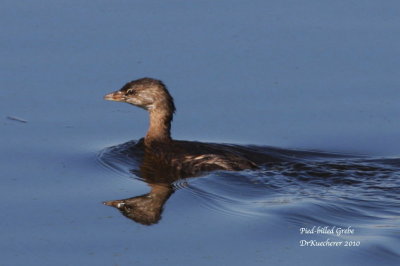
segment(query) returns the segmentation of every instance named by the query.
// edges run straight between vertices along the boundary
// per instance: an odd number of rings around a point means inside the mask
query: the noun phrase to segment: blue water
[[[1,152],[0,207],[0,265],[313,265],[398,265],[400,260],[399,221],[399,166],[400,104],[399,78],[400,4],[396,1],[359,1],[337,2],[305,1],[117,1],[3,1],[0,10],[0,70],[0,137]],[[207,173],[200,177],[177,180],[173,185],[175,191],[165,203],[161,218],[155,225],[147,226],[126,218],[114,208],[102,205],[104,201],[130,198],[148,193],[149,185],[129,170],[137,169],[138,163],[130,157],[122,158],[112,151],[124,149],[121,144],[144,137],[148,123],[146,112],[132,106],[103,101],[104,94],[119,88],[126,82],[148,75],[163,80],[169,88],[177,107],[172,136],[177,139],[236,144],[285,159],[278,164],[266,163],[257,171]],[[328,238],[332,241],[353,241],[359,246],[345,247],[301,246],[301,240],[323,242]],[[353,228],[352,234],[337,236],[325,233],[299,234],[302,227],[311,230],[315,228]],[[320,150],[312,155],[304,150]]]

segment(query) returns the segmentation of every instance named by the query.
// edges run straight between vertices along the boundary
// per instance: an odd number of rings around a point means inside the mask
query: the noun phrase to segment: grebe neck
[[[159,110],[150,110],[149,113],[150,117],[150,121],[149,128],[145,137],[144,142],[146,146],[150,146],[153,143],[170,143],[172,139],[171,138],[170,133],[172,114],[164,111],[160,112]]]

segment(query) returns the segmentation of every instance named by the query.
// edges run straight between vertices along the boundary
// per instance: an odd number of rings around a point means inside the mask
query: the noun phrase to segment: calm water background
[[[266,1],[37,1],[2,1],[0,12],[1,54],[0,105],[1,181],[0,265],[156,265],[162,263],[168,265],[327,265],[397,265],[400,259],[399,184],[399,100],[400,4],[396,1]],[[279,179],[283,168],[257,173],[217,173],[190,180],[168,200],[160,224],[147,227],[124,218],[114,209],[103,206],[100,202],[147,193],[148,185],[129,176],[125,169],[105,168],[96,158],[104,148],[142,137],[147,129],[147,117],[144,111],[127,105],[102,100],[104,94],[118,88],[127,81],[149,75],[164,80],[176,100],[178,111],[173,123],[173,136],[178,139],[264,145],[295,149],[308,149],[391,158],[383,162],[365,161],[354,163],[359,171],[360,164],[375,168],[370,179],[359,173],[343,171],[344,176],[362,183],[341,185],[329,180],[327,186],[302,182],[289,185],[286,179]],[[361,241],[361,246],[351,248],[299,247],[299,239],[315,239],[299,235],[300,226],[352,226],[357,231],[349,239]],[[317,170],[331,172],[326,164],[306,163]],[[27,123],[7,119],[7,116],[23,118]],[[324,241],[326,236],[313,236]]]

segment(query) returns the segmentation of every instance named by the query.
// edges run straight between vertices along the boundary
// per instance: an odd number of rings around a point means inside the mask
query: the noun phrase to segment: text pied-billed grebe
[[[251,159],[244,155],[239,149],[232,146],[206,143],[172,140],[170,133],[171,123],[175,109],[174,102],[165,85],[159,80],[148,78],[137,79],[126,84],[119,90],[106,95],[103,99],[114,101],[124,102],[132,104],[142,108],[148,111],[150,116],[150,123],[148,131],[142,143],[146,151],[153,153],[158,159],[154,161],[163,161],[171,167],[176,169],[177,173],[183,177],[188,176],[195,175],[200,172],[218,170],[229,170],[234,171],[257,168],[257,164]]]

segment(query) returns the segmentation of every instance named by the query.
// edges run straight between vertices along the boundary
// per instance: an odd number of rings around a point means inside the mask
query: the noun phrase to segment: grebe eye
[[[133,95],[137,92],[133,89],[128,89],[126,93],[128,95]]]

